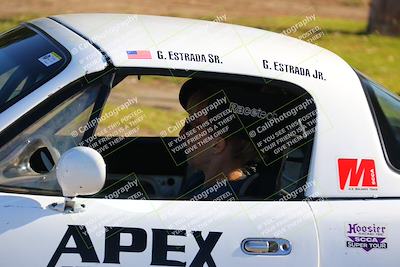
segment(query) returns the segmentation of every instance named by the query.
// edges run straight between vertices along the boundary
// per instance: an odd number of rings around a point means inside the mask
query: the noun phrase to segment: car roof
[[[243,63],[253,65],[251,57],[255,59],[263,54],[286,55],[285,58],[299,59],[298,63],[304,61],[304,56],[312,57],[323,52],[331,55],[330,51],[304,41],[281,34],[254,28],[218,22],[182,18],[128,14],[68,14],[51,17],[92,42],[100,48],[108,55],[115,66],[120,67],[139,66],[153,66],[155,61],[138,60],[132,61],[127,58],[127,51],[146,50],[151,52],[153,59],[157,59],[156,52],[162,50],[178,53],[207,54],[217,54],[223,61],[222,65],[235,65],[229,62],[239,61]],[[174,60],[179,62],[166,61],[173,66],[187,68],[189,61],[181,60]],[[340,57],[334,57],[340,63]]]

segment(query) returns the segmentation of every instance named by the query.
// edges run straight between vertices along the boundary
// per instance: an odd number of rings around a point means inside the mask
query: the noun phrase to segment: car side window
[[[56,177],[55,165],[62,154],[71,148],[80,145],[86,131],[88,130],[87,125],[93,125],[93,123],[89,123],[96,101],[100,92],[101,85],[92,85],[68,98],[63,101],[53,109],[43,114],[42,117],[20,132],[7,143],[0,148],[0,187],[6,189],[27,192],[46,192],[46,194],[60,194],[60,189]]]
[[[179,93],[180,85],[187,79],[177,77],[173,78],[158,76],[141,76],[139,81],[138,76],[128,76],[116,86],[111,91],[101,115],[95,136],[100,137],[100,136],[119,137],[160,137],[160,129],[167,128],[177,121],[184,119],[187,113],[180,105],[177,97]],[[178,136],[179,131],[170,129],[165,136]],[[113,150],[112,147],[104,148],[109,153]]]
[[[390,93],[385,89],[377,84],[363,77],[362,79],[369,95],[376,120],[378,125],[389,162],[397,169],[400,170],[400,98]]]
[[[103,155],[107,166],[107,180],[103,190],[92,197],[112,199],[154,199],[223,201],[230,200],[276,200],[303,185],[307,180],[308,164],[316,123],[317,112],[313,98],[303,89],[292,85],[261,81],[251,82],[212,78],[194,78],[143,75],[139,76],[128,76],[112,89],[99,119],[99,125],[89,145]],[[303,196],[292,197],[297,200]]]

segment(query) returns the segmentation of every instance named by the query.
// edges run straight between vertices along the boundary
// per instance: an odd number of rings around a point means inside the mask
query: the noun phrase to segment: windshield
[[[46,38],[31,29],[24,26],[20,26],[0,36],[0,110],[3,110],[11,102],[21,96],[25,95],[46,81],[63,67],[66,61],[66,57],[62,51],[54,44]]]

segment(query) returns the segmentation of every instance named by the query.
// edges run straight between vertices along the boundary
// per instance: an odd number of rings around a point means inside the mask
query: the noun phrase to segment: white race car
[[[325,267],[352,266],[375,267],[399,267],[400,260],[400,99],[352,68],[335,54],[312,44],[271,32],[230,24],[178,18],[119,14],[71,14],[33,20],[0,35],[0,267],[47,266],[283,266]]]

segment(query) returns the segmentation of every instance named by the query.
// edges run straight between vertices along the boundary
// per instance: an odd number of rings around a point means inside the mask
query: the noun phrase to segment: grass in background
[[[382,85],[388,89],[400,95],[400,77],[398,73],[400,69],[400,38],[395,38],[372,35],[355,36],[351,35],[341,35],[337,36],[333,35],[329,35],[322,38],[320,45],[334,52],[339,55],[351,65]]]
[[[317,26],[326,34],[316,42],[316,44],[329,50],[340,56],[352,66],[365,74],[395,93],[400,94],[400,77],[398,73],[400,70],[400,38],[377,35],[376,34],[368,35],[365,32],[367,26],[367,22],[338,19],[329,19],[316,17],[316,20],[299,29],[296,33],[290,35],[293,37],[297,37]],[[255,19],[238,19],[231,22],[236,24],[240,24],[276,32],[280,33],[294,25],[306,17],[273,17],[275,18]]]
[[[187,112],[178,112],[174,110],[163,109],[151,106],[139,105],[135,105],[135,107],[130,107],[119,112],[118,114],[100,122],[97,131],[97,133],[101,132],[108,127],[119,121],[120,125],[112,130],[104,131],[104,136],[116,136],[117,129],[123,129],[122,134],[123,135],[138,126],[139,126],[139,133],[131,136],[160,136],[160,130],[166,130],[178,122],[185,119],[187,116]],[[118,106],[107,103],[102,114],[116,110]],[[140,115],[144,115],[143,120],[134,125],[130,125],[129,122],[133,122],[135,118],[142,116]],[[125,118],[130,118],[130,114],[135,114],[139,109],[143,112],[138,116],[128,120]],[[167,136],[178,136],[179,132],[179,128],[175,131],[171,132],[167,132]]]
[[[25,21],[32,20],[30,19],[37,18],[34,16],[19,16],[11,19],[7,18],[8,19],[0,19],[0,33],[2,33],[16,26]],[[36,16],[39,17],[41,16]]]

